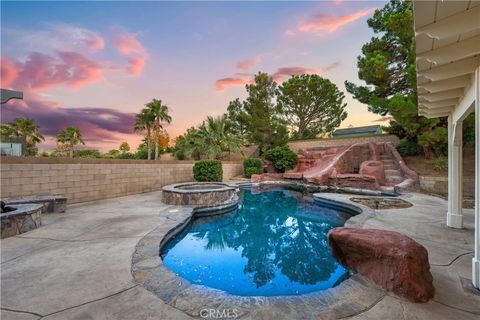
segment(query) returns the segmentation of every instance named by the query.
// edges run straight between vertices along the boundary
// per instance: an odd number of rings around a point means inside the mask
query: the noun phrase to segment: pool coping
[[[326,290],[292,296],[237,296],[218,289],[191,283],[166,267],[160,257],[161,248],[174,236],[183,230],[195,217],[216,215],[224,212],[230,207],[238,204],[238,197],[236,204],[226,202],[220,206],[207,208],[203,207],[199,208],[190,206],[172,206],[172,213],[165,222],[146,235],[138,242],[132,257],[132,265],[131,270],[134,280],[169,305],[180,310],[193,317],[201,317],[202,310],[214,309],[219,310],[230,310],[240,318],[245,316],[260,317],[266,312],[270,315],[275,314],[282,318],[342,318],[355,315],[371,307],[385,296],[384,290],[368,281],[358,274],[354,274],[336,286]],[[362,205],[353,202],[328,199],[318,193],[314,194],[315,202],[327,203],[345,209],[353,210],[358,213],[345,222],[345,227],[361,227],[365,221],[375,215],[374,210]]]
[[[228,191],[226,190],[234,191],[237,187],[234,185],[222,182],[185,182],[183,183],[179,183],[167,185],[162,187],[162,192],[171,192],[183,194],[198,193],[206,193],[218,191]],[[222,188],[210,189],[201,189],[197,190],[187,189],[181,189],[178,187],[187,186],[191,185],[193,186],[198,185],[218,185]]]

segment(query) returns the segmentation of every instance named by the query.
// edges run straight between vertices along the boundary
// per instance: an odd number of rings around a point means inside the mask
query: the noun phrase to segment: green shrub
[[[263,170],[263,166],[261,160],[257,158],[246,158],[243,163],[244,173],[244,177],[249,178],[251,178],[252,173],[253,174],[261,174]]]
[[[246,167],[248,168],[244,168],[244,177],[247,178],[252,178],[250,177],[254,174],[261,174],[263,172],[262,168],[252,167]]]
[[[131,153],[127,151],[126,151],[119,153],[117,157],[119,159],[135,159],[135,154]]]
[[[292,169],[296,166],[297,162],[297,157],[296,153],[291,150],[287,145],[284,146],[276,147],[268,150],[264,153],[264,157],[268,160],[272,161],[273,165],[277,170],[281,172],[285,172],[285,170]]]
[[[81,149],[79,150],[75,150],[74,153],[74,157],[79,158],[102,158],[102,155],[98,150],[94,149]]]
[[[146,160],[148,159],[148,150],[145,148],[138,148],[134,155],[135,155],[135,159],[139,159]]]
[[[438,156],[434,161],[434,170],[439,171],[444,171],[448,169],[448,158],[444,156]]]
[[[418,143],[428,150],[433,150],[436,156],[446,155],[448,151],[448,129],[443,127],[437,127],[432,130],[425,132],[418,136]],[[429,158],[430,154],[426,154],[426,157]]]
[[[418,155],[422,153],[422,147],[415,142],[410,140],[402,139],[396,147],[398,152],[399,152],[402,157],[407,156],[411,156]]]
[[[222,165],[221,161],[217,160],[201,160],[196,162],[193,168],[194,180],[201,182],[221,182],[223,178],[223,172]]]

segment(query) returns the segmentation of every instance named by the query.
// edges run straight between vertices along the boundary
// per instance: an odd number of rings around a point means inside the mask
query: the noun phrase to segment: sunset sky
[[[55,148],[55,134],[66,125],[79,126],[86,142],[86,147],[108,151],[126,140],[134,150],[143,136],[133,133],[134,115],[152,98],[159,98],[170,107],[173,123],[165,127],[172,138],[182,133],[189,127],[199,124],[208,115],[219,115],[225,112],[230,100],[246,97],[244,86],[258,71],[269,72],[276,81],[281,81],[293,74],[317,73],[333,81],[347,95],[348,115],[341,127],[380,124],[378,115],[368,113],[367,107],[354,100],[345,90],[344,80],[360,83],[357,75],[356,58],[361,53],[361,46],[374,35],[365,22],[375,9],[385,6],[386,1],[275,2],[53,2],[9,2],[1,1],[1,87],[24,91],[24,101],[11,101],[1,107],[2,124],[16,117],[30,117],[36,121],[47,140],[38,146],[41,151]]]

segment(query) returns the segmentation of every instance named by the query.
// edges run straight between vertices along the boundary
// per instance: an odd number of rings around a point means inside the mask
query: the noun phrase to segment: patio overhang
[[[480,88],[480,0],[462,1],[448,1],[444,0],[426,1],[414,0],[414,12],[416,51],[416,63],[418,98],[418,114],[429,118],[448,117],[448,201],[447,226],[454,228],[463,228],[463,216],[462,207],[463,201],[462,186],[463,182],[462,171],[462,128],[463,120],[471,113],[475,111],[476,121],[475,166],[476,170],[475,179],[475,255],[472,262],[472,281],[475,287],[480,288],[480,136]]]

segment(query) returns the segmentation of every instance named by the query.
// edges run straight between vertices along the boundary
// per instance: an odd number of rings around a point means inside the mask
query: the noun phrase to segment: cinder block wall
[[[396,145],[399,141],[398,137],[394,135],[383,134],[381,135],[371,135],[352,137],[347,138],[323,139],[316,139],[300,140],[292,141],[288,143],[289,147],[296,152],[300,149],[316,147],[332,147],[346,145],[351,145],[356,143],[379,142],[377,143],[386,142],[390,142]]]
[[[444,196],[448,195],[448,176],[424,176],[420,175],[419,178],[420,183],[420,187],[423,191]],[[463,182],[463,196],[466,197],[473,198],[475,190],[475,179],[471,177],[464,177]]]
[[[130,160],[88,159],[42,158],[30,158],[2,157],[0,166],[1,172],[1,198],[13,196],[47,194],[62,194],[68,198],[68,203],[75,203],[116,197],[158,190],[164,185],[182,182],[193,181],[192,167],[195,161],[152,161]],[[242,161],[223,161],[224,180],[228,180],[243,173]]]

